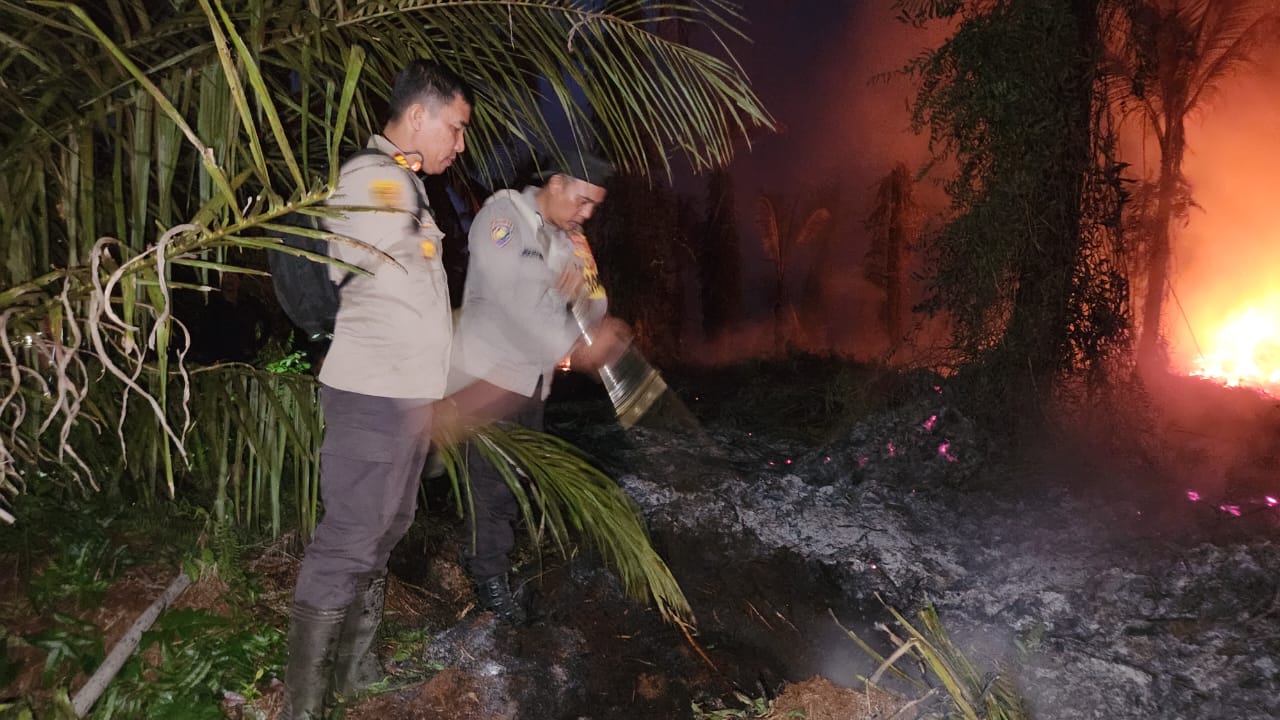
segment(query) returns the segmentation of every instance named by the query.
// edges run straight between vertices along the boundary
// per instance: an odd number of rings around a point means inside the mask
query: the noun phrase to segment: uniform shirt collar
[[[541,213],[537,200],[537,195],[542,189],[536,186],[528,186],[521,192],[521,197],[528,206],[532,208],[538,223],[539,227],[547,225]]]
[[[376,149],[390,156],[394,156],[402,151],[384,136],[380,134],[375,134],[370,137],[366,147]]]

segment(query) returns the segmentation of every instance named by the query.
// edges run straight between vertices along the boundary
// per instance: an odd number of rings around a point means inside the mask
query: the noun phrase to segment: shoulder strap
[[[361,157],[379,154],[386,155],[382,151],[374,147],[366,147],[357,151],[348,157],[348,161]]]
[[[353,153],[342,163],[344,166],[353,161],[363,157],[380,156],[386,160],[388,164],[393,165],[405,171],[416,182],[423,184],[415,172],[395,161],[395,159],[376,147],[365,147]],[[432,214],[429,204],[426,199],[425,185],[420,192],[416,192],[419,214],[423,211]]]

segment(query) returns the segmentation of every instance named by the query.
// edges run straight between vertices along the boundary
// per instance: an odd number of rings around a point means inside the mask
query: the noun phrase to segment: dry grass
[[[810,720],[910,720],[916,716],[911,710],[907,701],[879,688],[868,686],[865,691],[838,686],[825,678],[818,676],[789,686],[771,703],[770,714],[764,716],[770,720],[788,720],[795,718]]]

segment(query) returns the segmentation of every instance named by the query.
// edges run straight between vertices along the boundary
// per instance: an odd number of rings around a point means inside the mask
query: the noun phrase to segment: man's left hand
[[[624,352],[632,340],[631,328],[624,321],[612,316],[607,316],[590,331],[591,343],[580,341],[571,355],[571,365],[573,369],[588,372],[596,372],[601,367],[615,362]]]

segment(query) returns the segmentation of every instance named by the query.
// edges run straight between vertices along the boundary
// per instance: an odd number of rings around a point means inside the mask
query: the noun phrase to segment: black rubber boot
[[[295,601],[292,610],[288,641],[288,661],[285,673],[286,700],[281,719],[286,720],[322,720],[333,669],[334,651],[347,609],[321,610]]]
[[[384,675],[383,669],[374,649],[377,633],[382,620],[385,603],[386,575],[384,571],[357,585],[357,593],[352,603],[347,609],[337,646],[334,674],[334,687],[337,693],[345,697],[350,697],[383,679]]]
[[[514,597],[510,590],[506,574],[499,574],[477,582],[477,594],[481,607],[492,612],[502,621],[513,626],[521,626],[527,622],[527,617],[524,609]]]

